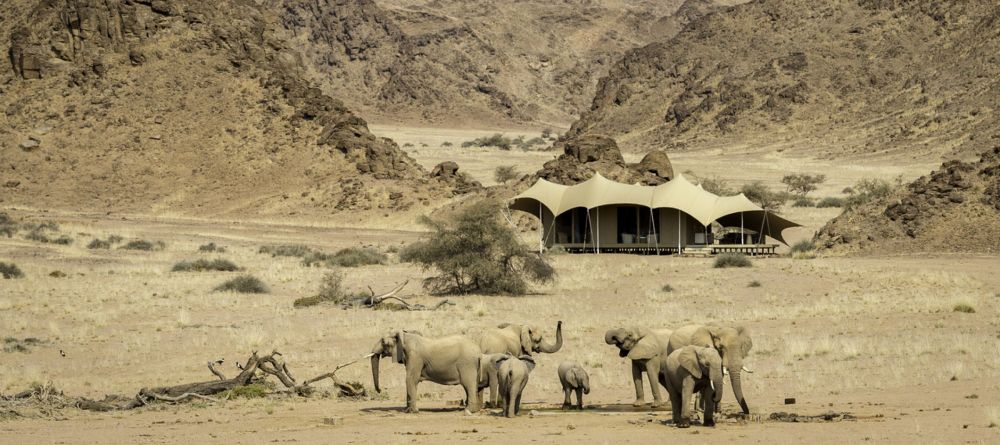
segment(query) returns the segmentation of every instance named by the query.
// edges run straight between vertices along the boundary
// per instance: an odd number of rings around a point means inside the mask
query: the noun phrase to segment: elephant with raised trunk
[[[530,356],[534,353],[555,353],[561,349],[563,341],[561,328],[562,322],[558,320],[554,342],[548,341],[538,326],[504,323],[483,332],[479,345],[484,354],[508,354],[515,357],[525,355]],[[488,383],[490,390],[490,399],[489,404],[494,407],[498,406],[498,390],[496,378],[489,378]]]
[[[515,417],[520,411],[521,399],[523,391],[527,383],[530,373],[535,367],[534,359],[528,355],[523,355],[519,357],[508,356],[499,361],[498,375],[499,379],[499,389],[502,397],[503,411],[504,416],[510,418]]]
[[[661,356],[666,356],[668,342],[672,331],[665,329],[651,329],[632,327],[630,328],[620,328],[608,330],[605,335],[605,343],[619,347],[619,357],[628,357],[631,361],[631,368],[636,397],[633,406],[641,406],[645,404],[642,383],[642,373],[646,373],[654,400],[651,407],[656,408],[661,406],[663,402],[657,382]]]
[[[557,369],[558,376],[564,393],[564,401],[561,409],[567,409],[572,407],[571,398],[571,393],[576,392],[577,408],[583,410],[582,394],[590,394],[590,388],[589,377],[586,371],[577,362],[562,362]]]
[[[460,385],[465,389],[468,411],[475,412],[479,410],[480,404],[477,395],[477,384],[481,354],[479,347],[469,338],[459,335],[436,338],[425,337],[413,332],[398,331],[379,339],[372,349],[371,362],[373,382],[377,392],[381,392],[379,381],[379,362],[382,357],[392,357],[395,362],[405,365],[406,375],[406,412],[415,413],[419,411],[416,405],[418,396],[417,387],[418,383],[425,380],[444,385]]]
[[[693,394],[700,393],[705,405],[703,426],[715,426],[714,414],[722,396],[724,382],[723,377],[722,360],[716,349],[696,346],[685,346],[663,357],[659,373],[659,381],[667,391],[671,401],[674,424],[681,429],[690,426],[691,416],[691,399]]]
[[[688,325],[674,331],[669,340],[668,347],[669,353],[689,345],[714,348],[720,354],[724,369],[728,370],[734,395],[744,414],[749,414],[750,410],[744,396],[741,383],[741,376],[743,371],[752,372],[745,368],[743,362],[752,347],[752,342],[749,331],[744,327],[740,326],[700,325]]]

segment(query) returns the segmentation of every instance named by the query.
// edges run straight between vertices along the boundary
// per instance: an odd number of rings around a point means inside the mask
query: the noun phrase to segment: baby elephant
[[[565,396],[564,402],[561,408],[566,409],[572,407],[571,398],[571,392],[575,390],[577,402],[577,408],[581,410],[583,409],[582,395],[590,393],[589,377],[585,370],[576,362],[562,362],[558,368],[558,374]]]
[[[521,396],[524,388],[526,386],[530,372],[534,369],[535,365],[534,359],[528,355],[523,355],[519,357],[509,357],[500,360],[498,366],[499,393],[501,397],[501,403],[503,406],[503,415],[506,417],[515,417],[520,411]]]
[[[690,427],[692,394],[700,392],[704,405],[704,426],[715,426],[713,417],[717,404],[721,401],[723,389],[723,369],[721,357],[716,349],[689,345],[673,351],[664,359],[659,372],[659,382],[666,388],[671,401],[674,423],[678,428]]]

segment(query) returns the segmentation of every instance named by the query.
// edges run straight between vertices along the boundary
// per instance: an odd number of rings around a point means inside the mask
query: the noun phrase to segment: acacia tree
[[[801,197],[805,197],[808,193],[817,189],[817,185],[825,182],[826,177],[822,174],[815,175],[801,174],[793,174],[789,175],[785,175],[780,182],[785,183],[787,191]]]
[[[407,246],[400,254],[401,260],[418,263],[425,269],[436,269],[440,274],[426,279],[424,283],[425,288],[436,293],[474,293],[524,295],[528,289],[528,281],[543,283],[551,281],[554,276],[554,269],[539,255],[529,250],[520,240],[516,232],[501,218],[498,204],[490,201],[483,201],[471,205],[450,220],[437,220],[425,217],[422,222],[432,229],[432,233],[425,239]]]

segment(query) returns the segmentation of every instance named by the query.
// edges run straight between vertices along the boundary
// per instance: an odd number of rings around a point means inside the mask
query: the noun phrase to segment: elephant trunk
[[[717,368],[710,369],[709,375],[713,391],[713,399],[717,405],[721,402],[724,388],[724,379],[723,372],[721,367]]]
[[[730,368],[730,377],[733,388],[733,392],[736,399],[740,405],[744,414],[749,414],[750,412],[749,408],[744,398],[741,383],[741,368]]]
[[[560,320],[557,324],[556,337],[555,343],[547,343],[543,341],[539,346],[539,351],[545,353],[553,353],[558,351],[561,349],[563,341],[562,333],[561,329],[562,323]]]
[[[379,364],[381,356],[376,353],[371,356],[371,365],[372,375],[374,386],[376,392],[381,393],[380,385],[379,380]]]

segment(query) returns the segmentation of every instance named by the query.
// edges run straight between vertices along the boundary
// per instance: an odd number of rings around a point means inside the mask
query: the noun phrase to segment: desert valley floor
[[[372,443],[647,443],[651,441],[782,443],[997,443],[1000,439],[1000,258],[989,256],[935,254],[793,257],[757,258],[750,269],[713,269],[709,258],[614,255],[560,255],[552,257],[558,279],[525,297],[448,296],[458,304],[427,312],[376,311],[322,306],[294,309],[293,300],[314,294],[326,269],[303,266],[300,260],[257,253],[261,246],[302,243],[325,251],[366,244],[390,251],[423,235],[414,215],[393,216],[382,222],[353,221],[345,214],[327,219],[217,219],[7,208],[11,214],[31,222],[54,220],[77,241],[67,247],[0,236],[0,257],[18,263],[26,278],[0,281],[0,331],[5,337],[41,339],[25,352],[1,352],[0,393],[10,394],[47,381],[68,395],[101,398],[106,394],[134,394],[141,388],[211,379],[205,362],[225,358],[220,370],[229,375],[253,351],[280,351],[296,376],[315,376],[368,353],[378,337],[393,328],[418,329],[429,335],[470,334],[505,321],[537,323],[550,333],[561,319],[566,343],[558,354],[542,355],[525,392],[525,410],[517,419],[502,419],[494,409],[467,416],[459,407],[460,387],[421,383],[420,414],[401,413],[405,396],[402,367],[382,360],[383,393],[364,400],[282,397],[159,405],[125,412],[93,413],[71,409],[0,412],[0,443],[290,443],[301,442]],[[723,400],[723,419],[716,428],[677,429],[663,425],[670,409],[633,408],[628,364],[602,339],[605,329],[623,325],[674,327],[704,320],[743,324],[752,331],[754,344],[744,382],[753,415],[741,420],[728,387]],[[740,152],[737,158],[702,149],[670,155],[677,170],[722,175],[734,163],[756,166],[733,182],[760,179],[774,184],[788,167],[826,172],[830,180],[816,195],[830,195],[866,176],[912,180],[935,165],[887,159],[842,163]],[[552,157],[553,153],[440,148],[441,141],[461,142],[477,132],[375,127],[374,132],[392,136],[425,166],[453,158],[476,179],[489,184],[495,165],[514,164],[527,173]],[[383,291],[410,279],[402,294],[416,302],[434,303],[446,297],[429,296],[418,284],[428,273],[391,255],[388,264],[347,269],[346,284],[349,289]],[[170,272],[174,262],[199,258],[227,258],[270,285],[270,294],[250,295],[211,292],[233,272]],[[577,360],[590,371],[593,389],[582,412],[562,410],[556,367],[563,360]],[[806,225],[793,233],[792,241],[807,238],[840,210],[786,207],[785,215]],[[159,251],[90,250],[85,241],[110,235],[164,242]],[[364,360],[337,373],[372,387],[368,364]],[[198,253],[198,246],[211,242],[226,248],[226,253]],[[790,423],[781,412],[813,417]],[[956,304],[973,307],[974,313],[953,311]]]

